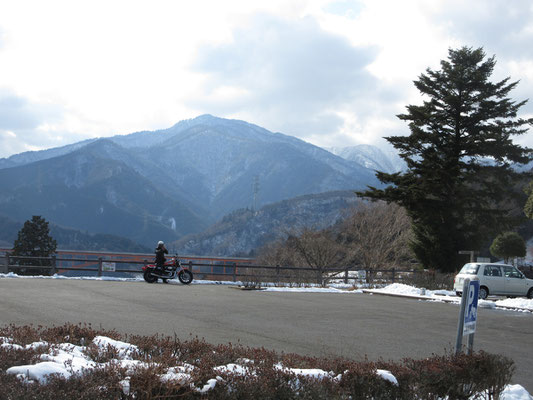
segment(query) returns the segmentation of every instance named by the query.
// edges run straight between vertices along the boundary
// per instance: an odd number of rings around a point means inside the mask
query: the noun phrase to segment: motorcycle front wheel
[[[184,284],[190,284],[193,280],[193,273],[188,270],[181,270],[178,274],[178,278],[181,283]]]
[[[157,282],[158,278],[152,274],[150,269],[148,269],[144,272],[143,276],[145,281],[149,283],[153,283]]]

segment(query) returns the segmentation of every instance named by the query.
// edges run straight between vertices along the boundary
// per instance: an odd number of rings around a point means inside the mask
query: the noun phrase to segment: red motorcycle
[[[177,277],[182,284],[190,284],[193,280],[193,275],[190,270],[182,266],[181,262],[177,255],[164,263],[163,269],[157,268],[156,264],[147,264],[142,267],[144,280],[149,283],[155,283],[158,279],[162,279],[163,283],[167,283],[169,279],[174,279]]]

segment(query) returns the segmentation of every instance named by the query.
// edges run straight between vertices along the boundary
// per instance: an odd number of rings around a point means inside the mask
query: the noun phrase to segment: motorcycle
[[[169,279],[174,279],[177,277],[182,284],[190,284],[193,280],[193,275],[191,271],[185,267],[182,266],[177,254],[173,257],[164,263],[163,270],[159,269],[155,264],[147,264],[142,267],[144,280],[149,283],[155,283],[160,278],[165,283],[167,283]]]

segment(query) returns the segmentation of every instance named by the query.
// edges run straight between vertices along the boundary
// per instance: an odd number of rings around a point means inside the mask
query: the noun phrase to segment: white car
[[[464,265],[454,280],[454,289],[457,295],[462,295],[464,281],[467,277],[471,279],[476,276],[480,283],[479,298],[484,299],[491,295],[516,296],[526,296],[531,299],[533,298],[533,280],[525,277],[521,271],[511,265],[492,263],[469,263]]]

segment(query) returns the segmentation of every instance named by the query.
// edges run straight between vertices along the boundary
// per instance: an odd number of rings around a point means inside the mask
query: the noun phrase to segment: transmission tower
[[[252,210],[254,213],[257,209],[257,206],[258,196],[260,188],[259,177],[260,176],[256,175],[254,177],[253,186],[253,206]]]

